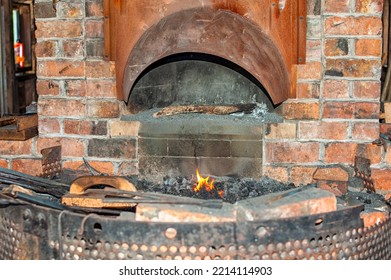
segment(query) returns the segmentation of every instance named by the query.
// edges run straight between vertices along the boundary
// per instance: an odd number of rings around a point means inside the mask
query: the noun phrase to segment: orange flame
[[[218,192],[219,196],[222,197],[223,197],[224,193],[221,189],[221,191],[218,191],[214,185],[215,180],[213,179],[209,182],[210,177],[209,176],[205,178],[200,175],[199,172],[198,167],[196,170],[197,184],[194,188],[193,190],[196,192],[199,192],[203,187],[208,192],[214,191]]]

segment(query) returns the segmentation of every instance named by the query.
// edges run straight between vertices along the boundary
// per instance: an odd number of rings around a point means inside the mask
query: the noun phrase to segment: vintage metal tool
[[[111,189],[115,189],[125,191],[137,191],[134,185],[126,179],[122,177],[110,176],[83,176],[74,180],[71,185],[69,193],[63,196],[60,202],[65,205],[72,206],[92,208],[127,208],[134,207],[136,203],[128,202],[105,202],[104,199]],[[100,187],[98,189],[92,187]]]

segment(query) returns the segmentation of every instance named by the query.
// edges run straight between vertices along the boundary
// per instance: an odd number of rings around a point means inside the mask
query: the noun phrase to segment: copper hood
[[[296,85],[296,76],[295,65],[305,63],[306,17],[306,0],[300,0],[182,0],[105,0],[105,53],[106,59],[115,60],[118,98],[127,102],[133,86],[138,77],[153,63],[171,55],[188,52],[212,55],[231,61],[246,70],[264,86],[274,104],[278,104],[291,97],[295,97]]]

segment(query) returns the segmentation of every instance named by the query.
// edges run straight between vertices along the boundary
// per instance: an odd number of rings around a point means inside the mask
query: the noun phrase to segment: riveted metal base
[[[359,214],[363,209],[362,205],[355,206],[329,213],[290,219],[284,219],[258,222],[190,223],[155,223],[134,221],[134,214],[124,212],[119,215],[87,214],[56,210],[31,204],[11,204],[0,209],[0,259],[204,259],[391,259],[391,219],[371,228],[364,228]]]

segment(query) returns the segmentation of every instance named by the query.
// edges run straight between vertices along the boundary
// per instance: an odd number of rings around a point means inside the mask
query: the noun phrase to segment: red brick
[[[361,78],[376,77],[380,72],[381,64],[379,60],[361,59],[326,59],[326,71],[324,75],[334,77],[348,77]]]
[[[347,139],[348,135],[348,130],[349,124],[346,122],[299,122],[299,139],[307,139],[311,140],[318,139],[339,140],[343,140]]]
[[[110,175],[114,175],[114,166],[112,162],[92,161],[88,160],[88,162],[93,168],[102,173]],[[64,161],[63,164],[63,168],[67,169],[76,170],[84,169],[85,165],[83,161]]]
[[[297,98],[308,99],[315,98],[319,98],[320,94],[320,84],[318,83],[298,83],[297,86]]]
[[[325,150],[325,157],[324,161],[328,163],[341,163],[354,164],[354,160],[355,156],[358,156],[370,159],[372,165],[373,164],[380,163],[382,156],[381,147],[376,145],[370,144],[359,144],[351,142],[347,142],[343,143],[330,143],[326,145]]]
[[[115,81],[111,80],[88,80],[87,83],[87,96],[90,97],[95,97],[102,98],[100,97],[109,98],[116,98],[117,96],[116,92]]]
[[[382,27],[382,21],[381,17],[371,17],[365,16],[357,17],[353,16],[343,17],[331,16],[333,17],[327,17],[324,22],[325,26],[325,31],[326,35],[381,35]]]
[[[94,117],[101,118],[115,118],[119,117],[120,113],[120,110],[118,102],[104,101],[98,100],[100,101],[92,100],[88,102],[88,116],[94,118]]]
[[[376,102],[337,102],[331,101],[323,103],[323,118],[330,118],[351,119],[353,118],[358,119],[378,119],[380,112],[380,105]]]
[[[313,61],[311,62],[307,62],[306,64],[302,64],[297,66],[297,77],[299,80],[302,79],[308,79],[321,80],[322,76],[322,63],[317,61]]]
[[[288,170],[286,167],[282,167],[266,166],[264,169],[264,176],[265,176],[278,181],[280,182],[287,183],[289,178],[288,174]]]
[[[340,167],[319,167],[321,168],[317,168],[316,172],[314,172],[313,177],[314,180],[333,181],[338,181],[347,182],[349,179],[349,175],[347,171]]]
[[[324,162],[329,163],[342,163],[353,164],[356,153],[357,148],[357,144],[349,142],[350,143],[331,143],[326,145],[325,150],[325,155]]]
[[[361,56],[376,56],[380,57],[382,53],[382,40],[380,39],[357,39],[356,42],[355,47],[356,55]]]
[[[372,169],[371,172],[371,177],[374,182],[374,186],[376,190],[383,191],[391,191],[391,169]]]
[[[6,160],[0,159],[0,167],[3,168],[8,168],[8,161]]]
[[[299,191],[293,190],[265,195],[240,201],[236,203],[237,207],[237,216],[239,221],[254,221],[267,220],[296,217],[331,212],[336,210],[337,204],[335,195],[334,195],[329,192],[316,188],[310,188]],[[294,193],[291,191],[297,191]]]
[[[65,57],[83,57],[84,55],[84,44],[82,40],[65,40],[63,43],[63,53]]]
[[[36,38],[71,38],[78,37],[82,36],[83,32],[82,24],[82,20],[58,20],[42,21],[35,21],[36,29],[35,34]]]
[[[99,0],[96,0],[92,1],[86,2],[86,16],[89,17],[102,17],[104,14],[103,3],[104,2]]]
[[[105,121],[98,121],[76,120],[64,120],[64,133],[68,134],[83,135],[106,135],[107,133],[107,122]]]
[[[340,38],[336,39],[326,39],[325,42],[325,55],[328,56],[345,56],[349,54],[349,44],[348,39],[344,38]]]
[[[34,140],[31,139],[24,141],[4,141],[0,140],[0,156],[19,155],[30,155],[32,151],[32,145],[33,141]]]
[[[319,161],[320,144],[312,142],[278,142],[274,143],[266,143],[266,162],[271,163],[314,163]]]
[[[87,78],[114,78],[115,76],[115,65],[113,62],[97,61],[87,61],[86,66],[86,72]]]
[[[349,102],[337,102],[332,101],[328,102],[323,103],[323,118],[340,119],[350,119],[354,117],[354,104]]]
[[[325,12],[328,13],[346,13],[350,11],[350,0],[325,0]]]
[[[375,103],[369,102],[359,102],[355,103],[355,108],[354,117],[357,119],[379,119],[380,111],[380,103],[378,102],[373,102]]]
[[[85,106],[81,100],[54,99],[40,99],[38,102],[38,112],[40,116],[57,116],[72,117],[84,117],[85,113]]]
[[[380,146],[375,145],[371,143],[367,143],[369,144],[358,144],[357,147],[356,155],[362,157],[366,158],[370,160],[371,164],[377,164],[381,162],[382,160],[382,147]]]
[[[103,23],[105,23],[101,20],[87,20],[86,23],[85,27],[86,37],[89,38],[103,38],[104,36],[104,32]]]
[[[313,102],[309,103],[291,102],[285,102],[277,108],[277,112],[281,113],[285,119],[291,120],[295,119],[304,120],[312,120],[319,119],[319,103],[315,103]]]
[[[379,136],[379,123],[378,123],[358,122],[360,123],[354,123],[353,126],[352,138],[355,140],[367,140],[372,141],[378,138]]]
[[[43,95],[48,96],[56,96],[60,94],[60,88],[59,83],[58,81],[48,80],[38,80],[36,85],[37,93],[38,95],[43,96]]]
[[[384,0],[356,0],[356,12],[365,13],[381,13],[383,9],[383,4]]]
[[[65,82],[65,93],[67,96],[74,97],[84,97],[86,94],[86,82],[83,80],[69,80]]]
[[[324,88],[323,97],[326,98],[336,99],[340,98],[344,99],[345,98],[349,98],[349,83],[348,81],[340,80],[325,80],[324,83]]]
[[[60,145],[62,146],[62,156],[65,157],[84,157],[85,155],[85,146],[84,142],[80,139],[68,138],[39,138],[37,142],[37,146],[36,151],[40,154],[42,149]]]
[[[358,98],[375,99],[379,99],[381,94],[381,83],[377,81],[355,81],[354,84],[354,92],[353,90],[354,97]]]
[[[60,126],[59,121],[58,119],[44,118],[40,118],[38,127],[40,136],[41,135],[44,134],[56,134],[60,133]]]
[[[389,219],[389,213],[378,211],[374,211],[370,212],[361,212],[360,214],[360,218],[363,219],[364,227],[368,228],[376,226],[385,221]]]
[[[31,175],[36,176],[40,175],[42,172],[42,163],[41,159],[13,159],[11,165],[12,165],[12,169],[17,171],[20,172]]]
[[[110,132],[110,136],[113,137],[119,136],[122,137],[130,136],[131,137],[137,137],[139,132],[140,125],[140,121],[128,121],[114,120],[109,122]]]
[[[307,40],[306,47],[306,56],[307,62],[310,61],[320,61],[322,56],[322,47],[321,40]]]
[[[295,139],[297,135],[297,125],[293,123],[275,123],[273,124],[267,124],[266,128],[265,137],[267,139]]]
[[[35,54],[37,58],[46,57],[55,57],[58,53],[58,42],[56,41],[50,40],[47,40],[38,42],[37,43],[35,46]]]
[[[335,181],[327,181],[319,180],[317,183],[317,187],[320,189],[328,191],[339,197],[347,193],[348,191],[348,184],[347,182]]]
[[[45,77],[50,77],[48,78],[57,77],[62,77],[60,78],[69,77],[84,77],[84,62],[80,61],[59,60],[53,61],[44,61],[42,60],[38,62],[38,69],[37,74],[40,78]]]
[[[59,2],[58,5],[59,16],[62,18],[79,18],[83,16],[84,12],[84,5],[80,3],[64,2]]]
[[[293,184],[297,186],[302,185],[306,185],[312,183],[313,183],[313,175],[316,170],[316,167],[306,167],[296,166],[292,168],[290,172],[290,180]]]

